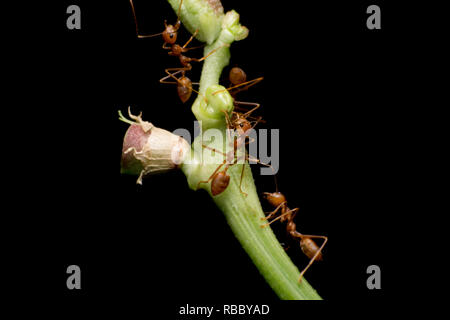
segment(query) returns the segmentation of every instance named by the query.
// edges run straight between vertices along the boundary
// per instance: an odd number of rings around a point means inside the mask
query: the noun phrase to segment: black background
[[[296,313],[297,304],[281,304],[235,239],[223,216],[205,192],[195,192],[189,189],[181,171],[145,178],[143,186],[136,186],[134,177],[120,175],[121,142],[128,125],[118,121],[117,110],[125,111],[130,104],[135,112],[143,111],[144,119],[168,130],[183,128],[193,131],[192,99],[184,105],[179,101],[174,87],[158,83],[166,68],[178,65],[176,60],[161,49],[162,39],[136,39],[134,22],[128,1],[61,1],[38,9],[46,15],[36,15],[26,24],[24,36],[16,39],[24,48],[16,58],[23,58],[17,74],[11,81],[19,83],[21,89],[14,93],[17,105],[35,120],[29,134],[28,148],[22,160],[27,163],[27,154],[37,155],[24,171],[35,167],[26,185],[14,184],[27,199],[17,202],[13,224],[18,247],[9,265],[20,274],[13,279],[19,292],[42,296],[67,306],[104,305],[159,310],[175,316],[178,306],[188,303],[272,303],[279,312]],[[384,2],[338,3],[334,1],[303,2],[295,7],[257,1],[223,1],[225,11],[234,9],[241,14],[241,23],[251,29],[248,38],[232,44],[230,65],[242,66],[250,79],[264,75],[264,81],[241,95],[240,100],[261,102],[260,114],[268,122],[260,127],[281,129],[279,185],[292,207],[301,207],[296,223],[302,233],[328,235],[323,262],[315,263],[305,276],[325,300],[345,302],[356,300],[374,305],[397,296],[398,266],[394,260],[400,253],[393,248],[398,236],[397,219],[403,215],[399,187],[405,165],[399,160],[406,137],[402,126],[407,116],[401,97],[400,81],[408,64],[404,51],[411,30],[395,20],[402,12]],[[176,15],[165,1],[136,1],[135,5],[141,33],[162,32],[164,18],[175,23]],[[69,291],[66,287],[66,267],[72,264],[80,265],[82,272],[82,291]],[[66,7],[78,3],[82,12],[82,30],[66,29]],[[368,30],[366,9],[369,4],[379,4],[382,11],[382,30]],[[372,264],[380,265],[382,272],[382,290],[368,290],[366,268]],[[288,252],[299,269],[307,263],[299,248],[291,247]],[[256,176],[258,192],[272,191],[273,185],[271,178]],[[199,76],[200,66],[195,65],[190,77],[195,81]],[[285,241],[283,228],[274,227],[281,242]],[[180,33],[180,43],[190,37],[183,28]],[[31,287],[27,275],[35,270]],[[315,305],[302,303],[316,312]],[[202,56],[200,50],[191,54]]]

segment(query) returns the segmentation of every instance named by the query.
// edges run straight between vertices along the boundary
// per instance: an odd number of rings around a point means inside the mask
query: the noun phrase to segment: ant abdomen
[[[318,252],[320,248],[319,247],[311,238],[307,237],[303,237],[300,242],[300,245],[301,249],[306,256],[311,259],[318,253],[316,259],[317,260],[322,260],[322,253]]]
[[[234,67],[230,70],[229,75],[229,79],[232,85],[237,85],[245,82],[246,80],[246,75],[244,71],[240,68],[238,67]]]
[[[177,92],[179,97],[184,104],[190,97],[192,93],[192,84],[191,80],[187,77],[183,76],[178,83],[177,88]]]
[[[211,182],[211,192],[213,196],[215,196],[221,193],[228,187],[230,179],[230,176],[227,175],[227,173],[222,171],[223,172],[218,172],[214,177]]]

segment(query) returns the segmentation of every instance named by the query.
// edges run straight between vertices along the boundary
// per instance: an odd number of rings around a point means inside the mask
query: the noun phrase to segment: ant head
[[[230,71],[229,75],[229,79],[232,85],[237,85],[245,82],[246,80],[246,75],[244,71],[241,68],[237,67],[233,67]]]
[[[177,38],[177,33],[178,29],[176,24],[175,26],[170,25],[166,25],[166,27],[162,34],[164,41],[165,42],[172,45],[173,44],[176,42]]]
[[[283,203],[284,202],[286,202],[286,199],[284,195],[280,192],[274,192],[272,193],[264,192],[264,197],[272,206],[277,207]]]
[[[235,122],[235,126],[237,131],[240,133],[244,133],[251,129],[252,127],[251,123],[248,120],[244,118],[238,118]]]

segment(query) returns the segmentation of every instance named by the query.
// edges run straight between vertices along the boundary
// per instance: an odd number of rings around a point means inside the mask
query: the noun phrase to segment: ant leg
[[[279,211],[280,207],[281,209],[283,205],[287,203],[286,201],[282,203],[275,208],[275,210],[270,213],[270,214],[263,218],[260,219],[262,220],[268,220]],[[266,226],[267,225],[263,225],[261,226],[262,228]]]
[[[173,76],[183,71],[186,71],[184,70],[180,70],[174,73],[172,73],[172,74],[160,79],[160,82],[163,83],[179,83],[177,82],[161,82],[161,80],[163,80],[167,79],[173,75]],[[191,82],[192,85],[200,85],[200,83],[198,82]],[[193,91],[195,92],[199,94],[200,94],[200,93],[194,90]],[[165,72],[168,73],[170,72]]]
[[[234,103],[240,105],[241,105],[256,106],[242,115],[246,118],[252,113],[261,106],[259,105],[261,104],[252,102],[248,102],[236,101],[235,99]]]
[[[248,196],[248,194],[242,190],[242,183],[244,175],[245,168],[245,164],[246,163],[242,164],[242,168],[239,187],[241,193],[246,197]]]
[[[324,247],[328,240],[328,237],[324,236],[312,235],[302,235],[303,237],[312,238],[319,238],[324,239],[324,241],[321,246],[317,251],[314,256],[310,259],[310,261],[300,274],[300,276],[298,282],[300,283],[302,279],[304,274],[307,270],[317,258],[320,253]]]
[[[250,156],[247,156],[247,160],[252,161],[253,161],[260,164],[261,165],[265,166],[270,167],[273,173],[275,186],[276,188],[277,193],[278,191],[278,186],[277,177],[274,169],[273,166],[270,165],[262,162],[258,159]]]
[[[133,0],[129,0],[130,2],[131,7],[134,20],[135,24],[136,34],[137,38],[149,38],[157,36],[162,34],[163,32],[158,33],[149,35],[141,35],[139,32],[137,20]],[[165,20],[165,24],[166,26],[166,22]]]
[[[243,112],[247,113],[248,110],[244,108],[237,106],[239,105],[234,104],[233,113],[238,114],[242,117],[244,114]],[[248,119],[253,119],[254,121],[252,122],[256,121],[259,123],[266,123],[266,121],[262,119],[262,116],[255,117],[250,115],[245,117]],[[240,111],[242,112],[239,112]]]
[[[186,47],[194,38],[198,33],[199,30],[197,29],[192,35],[188,41],[182,46],[182,49],[186,49],[186,52],[187,51],[190,49],[194,49],[192,48],[188,48],[187,50]]]
[[[173,73],[174,74],[175,74],[179,71],[189,71],[190,69],[186,67],[178,67],[176,68],[169,68],[165,69],[165,72],[169,75],[170,75],[172,71],[178,71]]]
[[[190,58],[190,61],[200,62],[204,60],[214,53],[218,50],[222,48],[223,47],[229,47],[229,44],[225,44],[221,46],[220,46],[213,50],[208,53],[208,54],[201,58]]]
[[[249,137],[249,139],[245,144],[247,145],[254,142],[255,141],[257,140],[253,139],[255,138]]]
[[[168,75],[165,77],[160,79],[160,83],[162,79],[163,80],[167,79],[170,77],[174,79],[178,84],[179,82],[179,78],[175,77],[175,75],[181,72],[183,77],[186,70],[186,69],[181,67],[179,68],[169,68],[165,69],[165,73]],[[176,72],[173,72],[174,71]]]
[[[220,151],[214,148],[209,147],[205,145],[202,145],[202,147],[210,150],[214,152],[216,152],[222,154],[223,156],[227,156],[227,154]]]
[[[236,105],[234,106],[234,110],[242,111],[246,111],[247,110],[243,108]],[[215,94],[214,92],[213,94]]]
[[[204,44],[202,45],[193,47],[185,48],[184,47],[183,52],[185,52],[196,49],[202,48],[206,45]]]
[[[182,52],[186,52],[192,50],[200,48],[202,48],[206,45],[204,44],[203,44],[199,46],[194,47],[186,48],[187,46],[194,38],[198,33],[199,30],[197,29],[192,35],[188,41],[182,46]]]
[[[221,110],[225,115],[225,117],[227,125],[227,137],[229,142],[231,143],[232,141],[231,131],[229,130],[232,130],[233,125],[228,113],[226,111],[222,110]]]
[[[277,176],[273,167],[273,166],[270,165],[262,162],[258,159],[250,156],[247,156],[248,160],[250,161],[254,161],[259,164],[268,167],[270,167],[273,173],[274,180],[276,191],[277,193],[278,191],[278,185]],[[293,211],[297,209],[294,209],[290,211]]]
[[[166,72],[168,76],[160,79],[161,84],[162,83],[167,83],[174,84],[174,82],[165,82],[161,81],[171,77],[175,80],[176,80],[176,84],[180,84],[180,80],[173,75],[180,73],[178,72],[183,72],[183,76],[185,71],[189,71],[191,69],[187,67],[181,67],[179,68],[169,68],[165,69],[165,73]],[[192,88],[192,86],[190,86],[190,89],[199,95],[203,96],[206,101],[206,98],[198,91]],[[191,85],[194,84],[200,84],[198,83],[191,83]],[[173,71],[177,71],[173,73],[170,72]]]
[[[178,70],[178,71],[174,73],[170,73],[168,70],[170,69],[166,69],[165,71],[168,75],[164,77],[159,80],[160,83],[169,84],[177,84],[179,83],[179,79],[174,76],[176,75],[184,71],[185,70]],[[175,81],[164,81],[169,78],[173,78],[177,80]]]
[[[247,158],[248,161],[253,161],[259,164],[264,166],[269,167],[272,169],[274,175],[275,175],[275,171],[273,167],[273,166],[270,165],[262,162],[257,158],[253,157],[248,155]]]
[[[259,123],[265,123],[267,122],[263,120],[262,117],[262,116],[257,117],[253,117],[249,116],[248,118],[250,119],[254,119],[255,120],[251,121],[251,123],[253,122],[255,123],[252,128],[256,126]]]
[[[219,110],[224,113],[227,124],[228,129],[229,128],[232,128],[233,127],[232,122],[229,116],[228,112],[227,112],[224,110]]]
[[[288,211],[273,219],[273,220],[266,224],[261,226],[261,227],[265,227],[278,220],[292,212],[298,210],[298,208],[290,210],[288,210]],[[283,205],[285,203],[284,201]]]
[[[228,88],[214,92],[213,94],[214,94],[225,91],[229,91],[233,89],[238,88],[242,86],[246,86],[245,87],[235,91],[233,94],[234,95],[241,91],[246,90],[250,87],[263,80],[263,77],[259,77],[261,78],[254,79],[246,82],[244,82]]]
[[[244,91],[248,89],[250,87],[260,82],[264,79],[264,77],[261,77],[245,82],[239,84],[228,88],[227,90],[230,90],[238,88],[240,89],[234,91],[233,93],[234,95],[242,91]]]

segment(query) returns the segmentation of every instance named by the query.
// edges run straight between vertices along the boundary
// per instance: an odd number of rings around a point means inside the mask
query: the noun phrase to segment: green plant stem
[[[199,187],[207,191],[224,214],[232,230],[244,249],[267,282],[281,299],[296,300],[300,299],[309,300],[322,299],[304,278],[300,284],[298,283],[299,275],[299,270],[292,262],[278,241],[270,227],[261,228],[265,216],[262,210],[250,168],[248,164],[236,164],[229,168],[230,183],[224,192],[216,196],[211,196],[210,183],[203,183],[199,185],[199,181],[207,180],[217,167],[216,162],[210,162],[213,158],[210,152],[205,152],[201,144],[206,144],[210,147],[225,152],[224,142],[219,140],[208,142],[203,142],[201,135],[192,142],[191,157],[182,164],[181,168],[187,178],[190,187],[195,190]],[[206,59],[203,65],[200,82],[200,94],[205,95],[209,87],[217,85],[223,68],[228,64],[230,56],[229,47],[223,47]],[[239,24],[239,15],[233,11],[229,16],[223,17],[222,28],[217,38],[205,47],[205,54],[225,44],[230,44],[235,40],[239,40],[246,37],[245,30]],[[207,124],[203,128],[215,128],[220,130],[225,138],[225,122],[224,117],[211,119],[210,113],[199,112],[200,104],[204,100],[204,96],[198,96],[193,105],[193,111],[199,121]],[[184,0],[187,10],[182,10],[181,21],[191,21],[196,19],[190,16],[189,6],[191,2],[208,3],[204,0]],[[246,166],[242,188],[248,195],[242,194],[239,187],[241,176],[242,165]],[[220,114],[225,106],[218,104],[208,106]],[[168,0],[175,10],[178,1]]]

